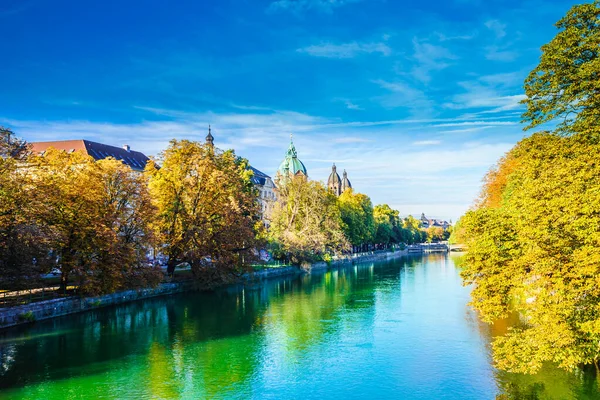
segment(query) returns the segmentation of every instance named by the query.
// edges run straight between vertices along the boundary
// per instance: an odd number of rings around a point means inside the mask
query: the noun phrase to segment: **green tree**
[[[374,238],[376,229],[372,203],[370,199],[367,195],[360,193],[355,193],[352,189],[348,189],[338,197],[338,201],[342,219],[344,223],[344,230],[347,240],[354,246],[361,246],[372,242]]]
[[[426,241],[427,237],[426,232],[422,228],[421,221],[415,218],[411,215],[410,215],[403,220],[401,233],[402,241],[407,244],[411,244],[422,243]]]
[[[185,140],[172,140],[169,146],[159,157],[160,166],[150,163],[147,168],[150,190],[158,215],[155,225],[155,232],[163,246],[162,250],[168,257],[168,271],[171,275],[178,263],[189,263],[198,282],[208,286],[233,280],[246,270],[256,261],[257,233],[261,226],[259,219],[259,206],[255,189],[251,181],[252,172],[248,168],[247,161],[237,157],[233,151],[221,151],[211,146]]]
[[[587,134],[600,133],[600,60],[599,56],[600,40],[600,0],[596,0],[591,3],[573,6],[563,18],[558,21],[556,25],[560,32],[548,43],[543,46],[539,65],[530,73],[525,82],[525,92],[527,97],[523,102],[528,107],[523,117],[527,130],[546,122],[558,119],[558,133],[583,132]]]
[[[376,226],[376,231],[374,241],[379,244],[387,244],[400,242],[400,233],[398,228],[400,224],[399,211],[391,209],[391,208],[388,204],[374,206],[373,213]]]
[[[317,181],[310,181],[303,177],[297,176],[287,180],[285,184],[279,188],[280,192],[272,213],[269,239],[278,257],[288,257],[294,264],[299,265],[304,262],[322,259],[328,255],[339,253],[347,249],[348,244],[343,232],[343,224],[336,197]]]

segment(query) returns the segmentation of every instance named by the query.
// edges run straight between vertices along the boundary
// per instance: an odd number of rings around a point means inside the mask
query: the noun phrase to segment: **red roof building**
[[[139,172],[143,171],[149,159],[146,155],[140,152],[131,150],[128,144],[121,147],[117,147],[103,144],[86,140],[67,140],[64,141],[35,142],[31,143],[33,152],[42,155],[50,147],[68,152],[79,151],[92,157],[97,161],[105,158],[112,157],[123,162],[134,170]]]

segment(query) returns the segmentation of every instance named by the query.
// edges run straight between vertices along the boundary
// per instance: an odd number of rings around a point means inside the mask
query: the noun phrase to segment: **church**
[[[349,181],[346,170],[343,171],[343,178],[341,178],[337,172],[337,168],[334,162],[332,167],[332,171],[328,179],[327,186],[329,190],[339,197],[343,193],[348,189],[352,188],[351,182]]]
[[[308,176],[306,168],[302,161],[298,157],[296,149],[291,136],[290,137],[290,144],[287,151],[286,155],[284,159],[281,163],[276,174],[275,182],[277,185],[284,184],[286,179],[297,176],[301,176],[307,178]]]
[[[290,143],[285,158],[281,163],[277,171],[275,181],[276,185],[279,186],[285,184],[285,180],[293,177],[300,176],[308,178],[307,170],[303,162],[299,159],[292,137],[290,137]],[[333,164],[331,173],[328,179],[327,184],[328,189],[337,196],[339,196],[346,190],[352,188],[351,182],[349,180],[346,170],[343,171],[343,175],[342,179],[337,172],[337,168],[335,164]]]

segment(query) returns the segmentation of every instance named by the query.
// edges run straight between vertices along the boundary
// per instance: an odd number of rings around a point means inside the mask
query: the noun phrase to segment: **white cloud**
[[[510,73],[506,73],[483,76],[471,81],[467,81],[459,82],[458,85],[464,89],[464,92],[454,95],[451,102],[443,104],[443,108],[456,110],[465,109],[474,109],[478,111],[474,114],[463,116],[468,117],[475,118],[484,114],[495,114],[518,110],[524,108],[519,102],[524,99],[525,95],[516,93],[522,93],[521,84],[523,77],[521,72],[514,72]]]
[[[449,36],[442,33],[436,32],[434,32],[434,34],[438,39],[441,42],[457,40],[470,40],[476,37],[476,33],[465,35],[451,35]]]
[[[443,123],[432,125],[438,127],[450,127],[471,126],[501,126],[514,125],[518,125],[518,122],[506,121],[467,121],[463,122]]]
[[[370,140],[365,138],[357,137],[343,137],[341,138],[337,138],[330,140],[334,143],[344,144],[355,143],[364,143],[372,141]]]
[[[345,102],[347,108],[353,110],[363,110],[365,109],[355,104],[348,100],[348,101]]]
[[[424,140],[420,141],[416,141],[412,143],[412,145],[419,146],[426,146],[437,145],[441,144],[441,141],[439,140]]]
[[[485,22],[485,26],[491,31],[495,34],[496,38],[500,39],[506,36],[506,24],[494,19],[495,20],[489,20]]]
[[[508,122],[491,119],[459,120],[455,118],[344,122],[291,111],[242,112],[238,113],[191,112],[139,107],[153,114],[153,120],[126,124],[79,121],[32,121],[0,120],[15,130],[19,135],[31,141],[83,138],[118,146],[127,142],[135,149],[153,156],[165,148],[171,138],[203,141],[210,122],[218,146],[222,148],[234,148],[238,154],[247,158],[258,168],[267,173],[273,173],[284,155],[292,131],[299,156],[306,164],[311,177],[318,180],[326,180],[333,161],[341,169],[346,169],[355,188],[372,197],[374,203],[407,204],[418,204],[422,198],[437,199],[430,203],[438,205],[435,212],[446,218],[455,218],[452,205],[468,206],[479,190],[480,180],[487,169],[510,147],[511,143],[459,142],[441,147],[438,139],[416,140],[413,132],[418,132],[420,138],[431,137],[439,128],[456,127],[468,129],[492,126],[504,126]],[[405,89],[402,85],[383,81],[379,83],[398,94]],[[516,127],[506,127],[505,134],[521,131]],[[390,129],[388,125],[405,125],[398,129]],[[426,208],[418,211],[433,213],[433,209]]]
[[[304,53],[317,57],[336,58],[342,59],[347,58],[352,58],[362,54],[379,53],[385,56],[391,55],[391,49],[384,43],[367,43],[351,42],[342,44],[324,43],[317,45],[313,45],[303,48],[297,49],[297,52]]]

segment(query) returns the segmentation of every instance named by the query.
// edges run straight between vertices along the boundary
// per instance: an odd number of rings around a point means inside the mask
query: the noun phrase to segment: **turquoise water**
[[[508,323],[502,321],[492,327],[482,324],[468,306],[469,288],[463,287],[452,258],[445,255],[415,257],[375,264],[366,264],[290,279],[274,280],[262,286],[222,290],[212,293],[190,293],[154,299],[38,323],[0,333],[0,398],[29,399],[195,399],[199,398],[312,399],[399,399],[587,399],[600,398],[594,372],[568,374],[549,366],[534,377],[496,372],[491,365],[489,345],[492,336],[503,331]]]

